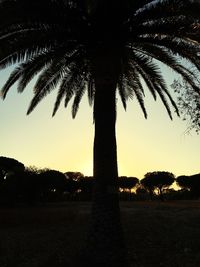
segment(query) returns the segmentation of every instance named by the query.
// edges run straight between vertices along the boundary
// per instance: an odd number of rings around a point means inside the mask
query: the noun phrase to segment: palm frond
[[[162,102],[164,105],[171,120],[173,119],[172,116],[170,108],[167,100],[164,94],[163,89],[162,89],[158,86],[156,86],[156,90],[160,97],[162,101]]]
[[[158,53],[158,55],[162,53],[161,49],[162,51],[163,49],[165,54],[166,54],[168,50],[168,54],[177,56],[181,59],[185,59],[190,63],[188,64],[194,65],[200,72],[200,57],[198,56],[199,50],[200,52],[200,47],[195,45],[190,42],[186,42],[181,40],[177,38],[170,38],[166,37],[161,39],[151,40],[151,41],[147,38],[144,42],[140,44],[142,49],[144,49],[144,51],[156,51],[153,53]],[[160,56],[160,61],[162,58],[162,56]],[[146,47],[148,48],[146,50],[145,46]],[[150,41],[149,43],[147,42]]]
[[[185,38],[187,36],[191,36],[196,30],[195,26],[198,27],[198,22],[193,18],[189,18],[186,16],[181,15],[183,16],[175,16],[164,18],[161,17],[158,19],[150,21],[149,20],[137,25],[136,27],[137,28],[132,30],[133,33],[137,30],[138,35],[149,35],[151,34],[159,36],[168,36],[168,38],[174,38],[174,36],[181,38]],[[193,37],[195,38],[198,36],[196,35]]]
[[[162,75],[160,71],[160,69],[153,61],[152,63],[152,58],[144,55],[145,54],[140,53],[139,54],[137,50],[135,51],[129,51],[129,55],[132,62],[132,63],[137,70],[140,74],[143,79],[147,85],[154,99],[156,100],[156,89],[154,85],[155,84],[159,84],[161,87],[166,85],[162,77]]]
[[[52,58],[54,58],[54,50],[53,50],[46,52],[33,57],[33,58],[29,60],[24,63],[22,63],[23,71],[21,76],[19,80],[18,87],[18,92],[23,92],[27,85],[32,79],[34,77],[44,68],[46,68],[52,62]]]
[[[65,96],[66,94],[66,98],[67,96],[69,100],[71,99],[74,93],[74,91],[72,87],[70,86],[70,82],[71,76],[68,74],[63,77],[65,78],[63,78],[59,89],[58,92],[55,104],[54,103],[54,107],[52,115],[53,116],[55,115],[59,107],[62,100]]]
[[[144,53],[146,51],[148,55],[164,64],[172,69],[177,73],[181,75],[183,79],[189,83],[196,92],[199,92],[199,88],[198,87],[195,83],[195,81],[197,78],[195,74],[195,72],[190,71],[189,68],[182,65],[179,59],[178,59],[166,49],[162,47],[155,46],[152,44],[148,44],[147,46],[145,45],[141,51]]]
[[[66,7],[67,6],[63,3],[66,1],[43,0],[42,2],[38,0],[33,1],[15,0],[7,0],[9,1],[4,1],[0,3],[0,22],[1,28],[5,28],[6,25],[11,25],[17,24],[21,22],[40,21],[47,22],[47,21],[51,21],[56,18],[57,20],[62,19],[63,19],[63,16],[67,16],[70,9]],[[65,10],[65,13],[63,13],[63,10]],[[48,10],[48,12],[45,11]],[[56,10],[57,12],[54,11]]]
[[[166,99],[164,95],[166,95],[169,99],[177,114],[179,115],[178,109],[167,88],[167,86],[165,82],[157,65],[150,60],[147,56],[143,55],[138,52],[132,51],[132,56],[130,51],[130,57],[133,65],[141,75],[141,76],[144,80],[145,81],[148,88],[152,94],[155,100],[156,100],[156,96],[155,92],[157,92],[159,95],[165,106],[170,117],[171,119],[171,112],[168,104]]]
[[[127,92],[126,94],[126,90],[127,86],[126,88],[124,80],[125,80],[125,79],[123,74],[121,74],[119,78],[118,86],[118,90],[123,106],[126,111],[127,106],[126,104],[128,97]]]
[[[75,118],[78,110],[79,109],[79,105],[82,98],[85,92],[86,88],[84,79],[80,77],[79,86],[77,92],[76,92],[72,107],[72,117]]]
[[[132,88],[136,97],[143,112],[145,118],[147,118],[147,113],[144,102],[144,96],[142,92],[140,91],[142,90],[138,90],[138,80],[136,83],[133,79],[131,80],[130,80],[128,84],[129,84],[130,88]]]
[[[59,64],[57,61],[53,61],[51,65],[42,72],[39,77],[34,88],[34,91],[35,95],[31,102],[27,112],[27,114],[30,114],[40,101],[48,94],[54,89],[55,89],[59,82],[62,78],[64,73],[64,69],[63,62]]]
[[[188,0],[183,1],[177,0],[166,0],[162,1],[155,1],[138,10],[129,25],[130,39],[134,40],[136,36],[146,35],[151,34],[155,37],[159,37],[166,36],[172,40],[174,37],[179,38],[186,41],[189,40],[189,43],[194,42],[200,42],[200,25],[199,21],[200,5],[199,3],[193,3]],[[134,23],[137,26],[135,27],[130,26]]]
[[[1,50],[0,53],[0,69],[3,69],[17,63],[21,63],[32,58],[35,55],[37,55],[46,51],[47,50],[51,49],[52,45],[53,44],[42,43],[41,41],[41,44],[33,44],[29,45],[22,42],[22,39],[20,42],[13,44],[13,47],[9,46],[8,47],[2,46],[2,48],[4,51],[4,55],[1,54]]]
[[[146,5],[136,11],[135,17],[142,19],[143,21],[146,20],[158,19],[161,17],[166,17],[184,15],[184,14],[199,18],[200,5],[187,0],[181,1],[183,0],[165,0],[161,1],[152,1]]]
[[[152,76],[149,76],[148,69],[145,68],[143,64],[142,67],[134,60],[133,63],[135,66],[135,67],[140,74],[142,78],[146,84],[152,95],[154,99],[155,101],[156,99],[156,90],[154,85],[154,81]]]
[[[94,100],[95,92],[95,83],[93,78],[91,74],[90,73],[88,79],[87,84],[88,100],[90,106],[92,106]]]
[[[75,57],[73,62],[70,67],[70,65],[69,65],[63,78],[60,86],[59,89],[52,116],[54,116],[56,113],[58,109],[63,98],[65,97],[65,108],[67,107],[68,103],[75,94],[75,99],[77,93],[79,89],[84,83],[84,86],[87,79],[87,73],[85,70],[86,66],[84,61],[79,61],[79,57]]]
[[[76,40],[71,40],[73,36],[69,37],[72,34],[68,32],[63,26],[59,27],[58,25],[42,25],[38,24],[40,25],[35,25],[35,28],[29,32],[17,32],[16,34],[5,37],[7,38],[0,39],[0,44],[1,48],[0,55],[0,68],[5,68],[13,64],[22,62],[30,59],[35,56],[48,50],[54,48],[55,50],[60,48],[65,47],[66,51],[69,50],[74,50],[77,45]],[[65,37],[63,40],[63,35]]]
[[[132,56],[130,53],[130,56],[132,63],[139,73],[147,85],[154,99],[156,100],[156,90],[154,86],[155,83],[163,83],[162,76],[159,69],[157,65],[152,62],[151,58],[145,56],[136,52]]]
[[[147,114],[144,103],[144,91],[142,85],[140,81],[140,77],[138,72],[136,68],[135,68],[133,64],[131,64],[131,60],[129,63],[128,61],[127,67],[124,71],[124,76],[125,74],[127,82],[127,86],[129,89],[129,95],[131,95],[131,97],[135,95],[138,101],[143,112],[145,118],[147,118]],[[131,90],[133,92],[130,94]]]
[[[12,73],[11,72],[10,76],[5,84],[1,90],[1,95],[4,100],[11,86],[20,78],[22,71],[23,70],[19,67],[16,67]]]
[[[63,98],[65,97],[65,108],[67,107],[68,103],[71,99],[75,93],[78,88],[77,80],[78,78],[78,74],[77,70],[74,69],[78,67],[75,65],[74,67],[74,65],[69,69],[68,68],[67,72],[62,80],[57,96],[56,102],[55,103],[53,112],[52,116],[54,116],[56,113],[58,109]]]
[[[173,99],[167,88],[168,87],[163,87],[162,90],[168,97],[170,101],[170,102],[174,108],[175,112],[176,112],[177,116],[180,116],[179,110],[177,105],[175,101]]]

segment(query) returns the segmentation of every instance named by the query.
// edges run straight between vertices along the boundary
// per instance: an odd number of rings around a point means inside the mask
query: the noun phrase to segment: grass
[[[85,236],[87,229],[91,203],[85,202],[68,202],[59,204],[50,204],[46,206],[29,208],[22,207],[14,208],[0,208],[0,267],[6,267],[76,267],[76,260],[84,243]],[[170,267],[200,267],[200,202],[196,201],[173,201],[164,203],[152,202],[121,202],[122,220],[131,267],[149,267],[153,266]]]

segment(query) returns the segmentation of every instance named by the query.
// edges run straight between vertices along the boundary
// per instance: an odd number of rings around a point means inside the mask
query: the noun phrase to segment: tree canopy
[[[158,190],[161,200],[163,200],[163,190],[167,188],[175,181],[175,177],[172,173],[164,171],[157,171],[153,172],[150,172],[145,174],[144,178],[141,180],[141,184],[152,194],[155,189],[159,189]]]
[[[10,158],[1,156],[0,159],[0,170],[6,172],[4,173],[11,172],[20,172],[24,171],[25,167],[23,163],[20,162],[13,158]]]
[[[198,174],[196,174],[188,176],[184,175],[177,177],[176,182],[182,189],[185,189],[190,190],[191,193],[193,197],[199,197],[200,195],[200,173]]]

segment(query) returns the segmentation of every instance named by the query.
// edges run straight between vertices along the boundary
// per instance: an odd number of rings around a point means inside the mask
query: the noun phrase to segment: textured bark
[[[87,244],[87,251],[90,256],[90,261],[88,262],[88,266],[102,266],[106,267],[111,266],[128,266],[125,262],[125,250],[122,227],[121,225],[117,181],[118,177],[117,158],[117,152],[115,128],[116,116],[116,84],[118,73],[116,57],[112,58],[112,60],[108,60],[109,56],[105,57],[98,57],[95,67],[95,83],[96,87],[94,107],[95,132],[94,147],[94,175],[96,182],[93,198],[91,221]]]

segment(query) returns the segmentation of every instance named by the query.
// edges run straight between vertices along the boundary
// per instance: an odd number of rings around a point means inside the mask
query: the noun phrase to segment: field
[[[84,243],[85,236],[87,229],[90,210],[90,202],[67,202],[59,204],[49,204],[45,206],[28,208],[24,207],[12,208],[0,208],[0,267],[6,267],[76,267],[76,260]],[[156,202],[121,202],[122,219],[127,246],[129,258],[132,267],[149,267],[153,266],[170,267],[200,267],[200,201],[174,201],[162,203]]]

